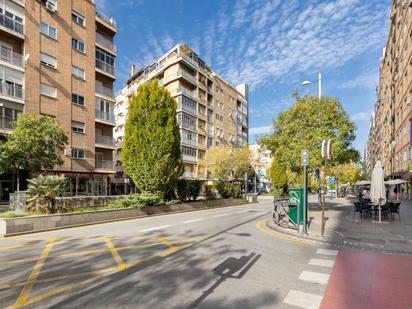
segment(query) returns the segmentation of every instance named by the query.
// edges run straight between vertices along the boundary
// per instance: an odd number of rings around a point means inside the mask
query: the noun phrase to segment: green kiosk
[[[300,225],[304,223],[304,210],[305,212],[304,203],[304,188],[290,188],[289,191],[288,197],[289,201],[288,208],[288,215],[290,220],[295,226]],[[298,217],[299,215],[299,219],[298,221]]]

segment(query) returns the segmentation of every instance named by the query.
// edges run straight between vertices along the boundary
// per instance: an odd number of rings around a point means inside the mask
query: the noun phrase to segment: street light
[[[321,84],[322,86],[322,77],[320,72],[318,75],[318,96],[320,101],[322,94]],[[303,81],[301,85],[304,86],[310,85],[312,82],[307,80],[305,81]]]

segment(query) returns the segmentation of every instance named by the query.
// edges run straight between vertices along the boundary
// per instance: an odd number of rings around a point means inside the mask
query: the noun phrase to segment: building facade
[[[365,164],[370,175],[377,160],[381,160],[386,178],[401,178],[410,179],[412,175],[409,167],[412,160],[412,143],[411,130],[412,108],[412,44],[411,40],[412,34],[412,1],[405,1],[393,0],[391,9],[389,34],[386,46],[383,50],[379,72],[380,76],[377,91],[377,98],[371,122],[367,145],[365,151]]]
[[[199,162],[205,155],[206,150],[211,147],[223,145],[232,145],[238,147],[246,146],[248,142],[248,86],[244,84],[234,87],[217,75],[194,51],[184,44],[178,44],[153,64],[139,70],[132,67],[131,77],[124,88],[117,94],[115,110],[116,120],[115,135],[120,143],[124,133],[124,128],[129,99],[137,90],[139,86],[151,79],[157,79],[159,84],[168,89],[177,102],[177,114],[181,137],[181,147],[184,170],[183,177],[190,179],[204,179],[208,178],[206,170]],[[122,178],[120,170],[117,175],[119,183]],[[117,151],[121,151],[121,143]]]
[[[255,171],[257,176],[261,184],[262,183],[269,185],[271,184],[271,180],[268,174],[273,158],[272,157],[271,151],[266,149],[262,146],[258,144],[249,145],[251,157],[251,164]]]
[[[115,148],[113,136],[114,120],[114,104],[113,83],[116,79],[115,70],[116,49],[113,40],[117,30],[114,21],[99,14],[93,0],[73,0],[69,1],[45,0],[0,0],[0,45],[1,50],[0,65],[0,131],[5,137],[12,130],[11,121],[16,119],[19,113],[38,113],[54,117],[58,120],[70,140],[62,154],[64,164],[44,173],[65,175],[70,181],[72,194],[102,195],[107,194],[110,182],[110,175],[114,174],[113,152]],[[8,199],[3,193],[2,199]],[[2,184],[8,181],[2,179]]]

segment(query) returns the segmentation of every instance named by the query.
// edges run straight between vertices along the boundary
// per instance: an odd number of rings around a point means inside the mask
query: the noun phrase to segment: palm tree
[[[46,176],[40,175],[33,179],[28,180],[29,183],[27,193],[28,197],[26,210],[29,212],[38,212],[42,213],[51,214],[55,213],[59,210],[55,206],[55,201],[56,197],[61,196],[66,192],[67,188],[67,184],[66,180],[64,176]]]

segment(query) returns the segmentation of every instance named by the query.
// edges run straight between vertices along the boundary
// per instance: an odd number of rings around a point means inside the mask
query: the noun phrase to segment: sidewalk
[[[281,227],[276,225],[272,220],[268,222],[267,226],[279,232],[289,234],[296,237],[308,238],[316,241],[320,241],[332,243],[343,246],[390,252],[395,252],[412,254],[412,201],[402,201],[400,208],[401,223],[396,215],[395,220],[383,223],[376,223],[371,219],[359,220],[359,214],[357,214],[353,220],[353,204],[350,198],[342,198],[326,201],[327,205],[325,213],[326,221],[324,237],[321,236],[321,221],[322,209],[318,203],[316,196],[309,196],[309,215],[310,225],[308,229],[308,235],[299,235],[296,230]]]

